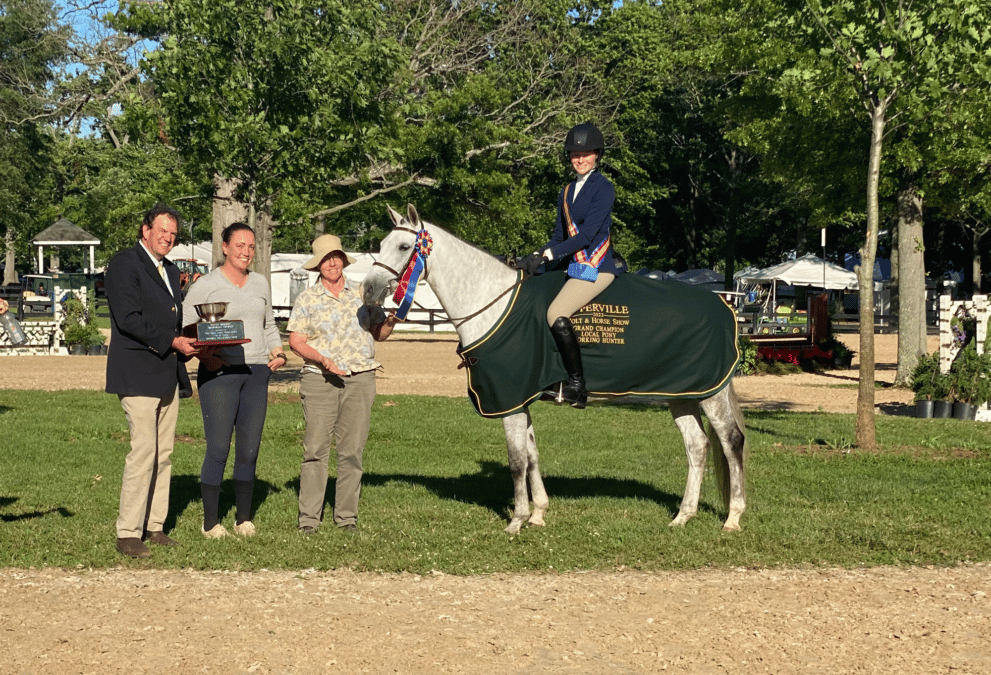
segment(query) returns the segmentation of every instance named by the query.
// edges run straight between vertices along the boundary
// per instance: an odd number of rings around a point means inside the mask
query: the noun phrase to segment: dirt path
[[[949,568],[881,568],[861,570],[709,570],[644,574],[627,570],[571,574],[531,574],[464,577],[364,574],[347,572],[258,573],[112,570],[0,570],[0,675],[30,673],[396,673],[575,674],[876,673],[910,675],[991,672],[991,567],[984,564]],[[380,346],[380,393],[463,396],[465,385],[451,338],[401,335]],[[855,411],[857,370],[821,374],[739,378],[736,387],[746,407],[841,412]],[[13,357],[0,359],[0,388],[102,389],[105,357]],[[892,382],[896,341],[889,336],[877,336],[877,381]],[[902,414],[911,400],[910,392],[884,388],[876,391],[879,412]],[[295,387],[292,374],[280,375],[276,387]]]
[[[457,340],[453,335],[402,333],[377,346],[377,356],[385,368],[378,380],[378,393],[385,395],[408,394],[426,394],[460,397],[466,394],[466,379],[455,351]],[[745,408],[855,413],[859,362],[855,356],[852,370],[833,370],[820,374],[803,374],[738,378],[734,383]],[[27,356],[0,358],[0,388],[61,390],[78,388],[104,389],[106,357],[67,357]],[[894,379],[897,356],[897,338],[891,335],[877,335],[876,340],[876,382],[890,384]],[[879,388],[875,393],[877,411],[889,414],[905,414],[912,399],[912,393],[906,389]],[[276,374],[272,385],[277,389],[297,388],[299,358],[292,354],[289,366]],[[856,335],[844,335],[840,338],[853,349],[859,350]],[[937,338],[930,337],[930,352],[937,348]],[[190,372],[195,372],[195,364],[191,364]]]
[[[980,565],[948,569],[790,570],[712,570],[647,574],[629,571],[463,577],[332,573],[205,573],[182,571],[0,571],[0,673],[356,673],[615,674],[852,673],[931,675],[938,673],[987,673],[991,667],[989,567]]]

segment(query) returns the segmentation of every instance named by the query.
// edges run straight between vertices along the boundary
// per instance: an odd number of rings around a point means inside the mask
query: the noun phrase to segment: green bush
[[[739,372],[743,375],[749,375],[753,374],[757,371],[758,355],[758,349],[756,344],[745,335],[741,335],[738,339],[738,345],[741,357],[738,367]]]
[[[94,297],[90,297],[87,308],[77,297],[71,297],[65,301],[66,314],[63,326],[65,333],[64,341],[67,345],[82,344],[87,348],[104,344],[106,338],[100,331],[93,320],[96,316],[96,303]]]
[[[947,398],[949,391],[949,377],[941,372],[939,365],[939,352],[937,351],[930,355],[926,354],[921,356],[912,374],[911,387],[915,395],[915,401],[921,401],[942,400]]]
[[[949,383],[950,395],[954,400],[975,405],[981,405],[991,398],[991,354],[986,353],[982,354],[977,353],[976,340],[972,339],[962,348],[953,362],[949,376]]]

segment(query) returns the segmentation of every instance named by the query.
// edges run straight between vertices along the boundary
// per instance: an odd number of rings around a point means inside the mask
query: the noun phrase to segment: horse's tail
[[[710,445],[710,458],[712,462],[713,472],[724,509],[729,509],[731,488],[730,481],[730,467],[721,442],[710,421],[708,425],[707,433]],[[726,388],[726,400],[735,423],[737,431],[743,440],[741,449],[742,455],[741,462],[745,467],[748,450],[743,413],[731,381]]]

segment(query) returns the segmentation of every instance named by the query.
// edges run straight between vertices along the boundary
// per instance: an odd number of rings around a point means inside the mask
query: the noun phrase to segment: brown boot
[[[116,548],[119,553],[132,558],[148,558],[151,554],[149,550],[139,538],[135,537],[117,538]]]
[[[145,542],[161,546],[172,547],[179,546],[178,542],[168,536],[163,531],[147,532],[144,538]]]

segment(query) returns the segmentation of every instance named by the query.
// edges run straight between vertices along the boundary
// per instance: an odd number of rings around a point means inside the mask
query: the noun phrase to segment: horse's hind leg
[[[528,409],[524,412],[503,418],[507,444],[509,466],[514,485],[514,511],[510,523],[504,531],[511,534],[518,533],[525,522],[531,525],[540,526],[544,525],[543,517],[546,512],[549,502],[539,469],[539,460],[531,418]],[[532,495],[533,513],[530,512],[530,499]],[[528,494],[527,486],[528,481],[530,490]]]
[[[708,439],[705,433],[700,415],[698,402],[693,400],[674,400],[669,402],[671,413],[684,441],[688,464],[688,473],[686,485],[679,511],[669,526],[680,526],[686,524],[697,512],[708,444]]]
[[[714,396],[701,402],[701,407],[708,419],[715,436],[713,440],[713,457],[716,477],[724,500],[724,504],[728,509],[728,516],[723,527],[723,531],[736,531],[740,529],[740,519],[746,507],[745,472],[745,458],[746,452],[744,420],[732,383]]]

